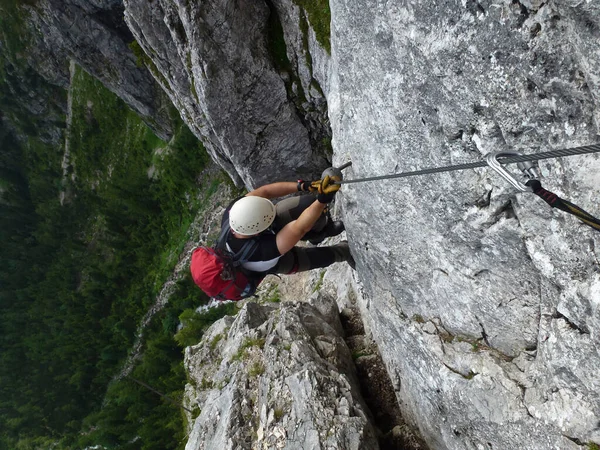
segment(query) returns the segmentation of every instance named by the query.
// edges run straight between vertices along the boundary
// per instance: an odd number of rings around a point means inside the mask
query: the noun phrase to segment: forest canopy
[[[124,448],[182,448],[183,421],[180,409],[128,378],[115,381],[135,338],[137,326],[175,266],[187,237],[187,229],[209,193],[199,190],[197,179],[209,161],[201,144],[182,122],[172,142],[163,142],[120,100],[89,75],[77,69],[71,88],[73,99],[70,129],[61,124],[57,131],[65,134],[58,147],[42,137],[39,127],[48,125],[44,118],[29,117],[27,127],[9,118],[18,116],[6,107],[0,126],[0,376],[0,448],[34,448],[51,444],[70,449],[99,444]],[[167,308],[154,318],[145,334],[143,358],[130,374],[173,398],[180,398],[185,381],[182,362],[182,348],[174,340],[181,313],[207,302],[189,278],[183,279]],[[2,98],[10,98],[9,83],[4,81]],[[68,140],[70,153],[65,157],[65,144]]]

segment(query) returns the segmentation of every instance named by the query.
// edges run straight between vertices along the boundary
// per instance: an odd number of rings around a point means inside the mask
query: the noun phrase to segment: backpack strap
[[[249,257],[253,254],[258,247],[258,242],[255,238],[248,241],[250,242],[245,243],[241,249],[236,253],[235,253],[233,257],[234,263],[240,265],[244,262],[247,262]]]
[[[241,265],[242,263],[247,262],[249,257],[253,254],[258,247],[258,239],[249,239],[248,242],[244,243],[242,247],[239,251],[235,253],[231,252],[227,249],[227,240],[231,232],[231,229],[227,220],[222,226],[221,233],[215,245],[215,247],[221,250],[227,251],[232,254],[232,259],[236,267]]]
[[[221,249],[222,250],[226,250],[226,245],[227,239],[231,231],[228,221],[224,221],[226,223],[222,224],[222,227],[220,235],[215,244],[215,248]]]

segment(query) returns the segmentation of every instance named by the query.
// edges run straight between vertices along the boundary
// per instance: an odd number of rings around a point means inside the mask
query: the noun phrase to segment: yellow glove
[[[331,194],[337,192],[341,186],[338,184],[334,184],[335,181],[341,181],[340,177],[336,176],[332,177],[328,175],[322,180],[313,181],[310,185],[309,191],[313,192],[317,192],[321,194]]]
[[[336,181],[340,181],[341,179],[335,176],[333,177],[327,176],[322,180],[320,180],[317,188],[319,193],[317,198],[320,203],[330,203],[333,199],[336,193],[340,188],[340,184],[332,184]]]
[[[320,187],[322,182],[322,180],[319,180],[311,182],[307,190],[311,192],[319,192]]]

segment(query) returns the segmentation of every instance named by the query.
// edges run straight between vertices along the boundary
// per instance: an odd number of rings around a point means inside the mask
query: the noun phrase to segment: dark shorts
[[[268,273],[288,274],[326,267],[335,262],[344,261],[347,256],[344,251],[346,249],[339,249],[336,247],[298,247],[296,246],[281,257],[275,267],[273,267]],[[286,224],[298,218],[305,209],[315,201],[314,195],[299,195],[284,199],[276,204],[276,217],[273,226],[274,230],[278,231],[283,228]],[[301,239],[306,241],[311,239],[324,229],[330,219],[328,214],[324,213],[317,221],[309,232]]]

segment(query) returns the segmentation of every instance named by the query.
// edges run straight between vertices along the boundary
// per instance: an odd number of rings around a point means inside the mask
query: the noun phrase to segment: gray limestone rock
[[[288,61],[275,65],[284,80],[288,94],[309,133],[311,145],[313,150],[325,153],[329,158],[331,153],[331,132],[325,95],[328,90],[330,67],[330,56],[327,51],[318,41],[307,12],[292,0],[276,0],[272,2],[275,10],[271,13],[270,22],[276,17],[281,25],[283,35],[278,38],[283,38]],[[276,23],[270,25],[272,36],[276,27]]]
[[[307,14],[291,0],[254,1],[118,0],[39,0],[30,13],[40,41],[27,58],[41,62],[39,72],[58,86],[68,86],[68,59],[75,60],[138,111],[163,138],[172,134],[161,87],[195,134],[202,138],[212,157],[239,183],[251,188],[268,181],[315,176],[326,166],[325,144],[332,135],[335,165],[352,160],[347,179],[476,161],[493,150],[533,152],[596,143],[600,124],[600,5],[590,0],[424,0],[385,2],[378,0],[331,0],[331,55],[318,43]],[[360,296],[339,300],[342,307],[354,302],[362,312],[367,334],[376,339],[404,414],[434,449],[575,449],[588,442],[600,443],[600,269],[599,234],[529,194],[518,194],[490,169],[479,169],[405,179],[346,185],[338,196],[361,283]],[[270,448],[373,448],[377,445],[357,391],[350,357],[332,320],[336,308],[291,304],[277,309],[249,304],[235,321],[226,318],[211,329],[201,344],[185,351],[193,385],[187,387],[188,405],[200,407],[187,448],[250,448],[253,441]],[[545,187],[599,216],[600,157],[591,155],[543,161],[540,166]],[[348,278],[346,270],[331,269],[323,280],[336,279],[340,294]],[[32,101],[29,107],[34,114],[43,114],[47,105]],[[274,58],[274,47],[284,43],[286,59]],[[134,55],[130,45],[134,38],[144,54]],[[60,132],[47,138],[57,142]]]
[[[119,0],[40,0],[29,10],[30,22],[35,31],[35,42],[30,57],[33,66],[50,81],[66,88],[69,82],[69,61],[74,60],[85,70],[97,78],[110,90],[123,100],[144,119],[157,135],[166,140],[170,139],[173,133],[171,120],[168,115],[169,101],[145,67],[138,66],[137,58],[130,47],[133,37],[123,19],[123,2]]]
[[[196,2],[161,0],[150,3],[140,0],[125,0],[125,18],[137,41],[151,60],[152,72],[194,133],[202,138],[209,153],[226,170],[236,183],[244,183],[249,189],[268,182],[314,176],[327,166],[324,157],[311,147],[308,130],[303,124],[296,108],[289,98],[282,75],[275,70],[269,50],[273,37],[268,34],[269,17],[273,13],[265,2],[226,1]]]
[[[598,266],[600,235],[571,216],[552,210],[536,196],[518,193],[488,168],[403,179],[347,185],[342,190],[346,228],[366,294],[360,305],[392,377],[404,414],[419,430],[432,448],[567,449],[589,442],[600,443],[600,387],[597,374],[600,363],[600,277]],[[595,2],[534,2],[447,0],[388,3],[372,0],[332,0],[332,70],[328,97],[336,163],[353,160],[348,179],[476,161],[488,152],[503,150],[534,152],[589,144],[598,140],[598,81],[600,13]],[[599,216],[600,158],[594,155],[543,161],[541,167],[545,187]]]
[[[235,319],[227,317],[216,323],[208,330],[199,344],[186,349],[185,364],[190,377],[184,401],[186,407],[195,411],[186,450],[252,448],[315,449],[378,449],[378,443],[360,395],[350,352],[341,337],[318,310],[306,303],[284,303],[280,307],[264,306],[250,302],[245,305]]]

